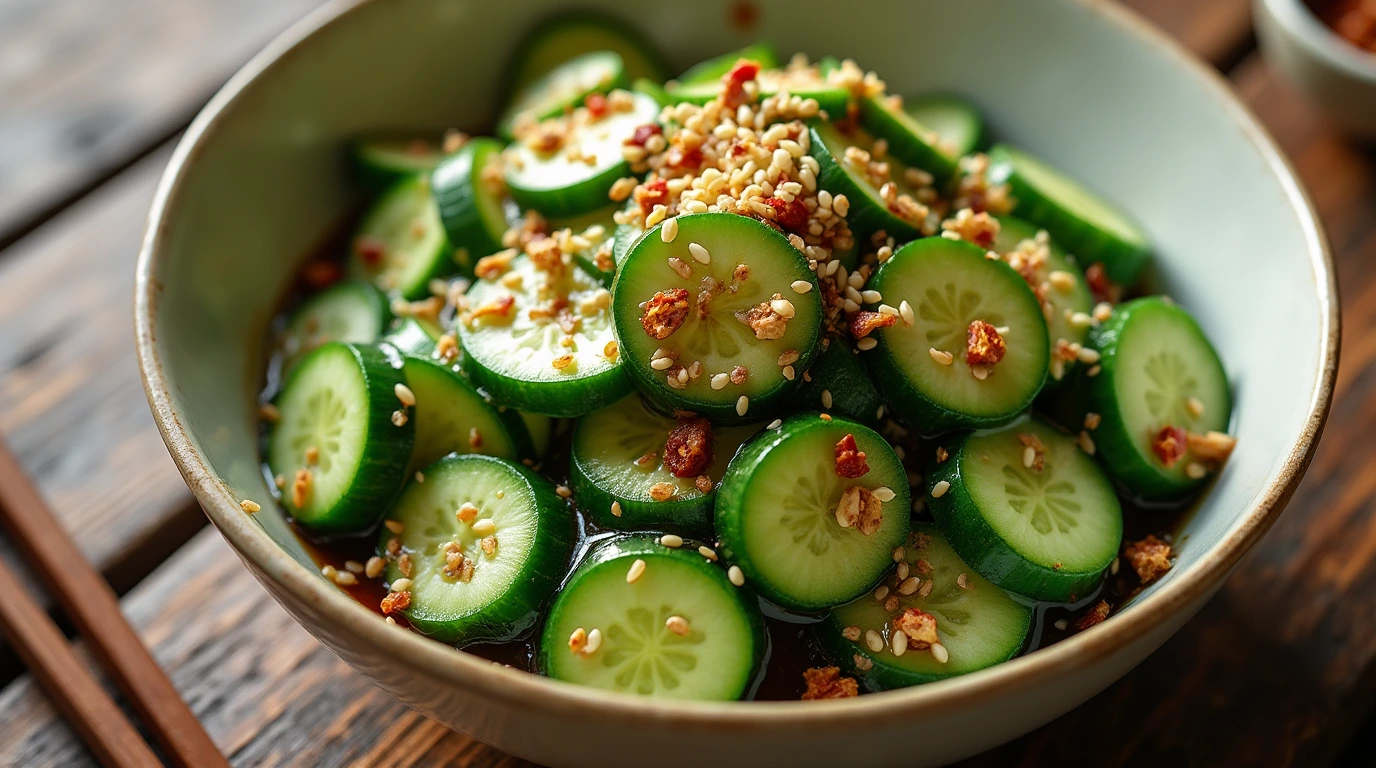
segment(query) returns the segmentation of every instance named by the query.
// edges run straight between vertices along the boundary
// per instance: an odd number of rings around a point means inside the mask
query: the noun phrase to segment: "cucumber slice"
[[[447,240],[436,202],[432,195],[428,176],[417,175],[402,180],[385,191],[365,216],[355,236],[351,251],[351,267],[355,275],[370,280],[385,291],[413,300],[428,296],[430,279],[452,275],[461,266],[453,260],[454,250]]]
[[[813,121],[810,128],[810,152],[817,160],[820,172],[818,179],[819,187],[836,196],[844,194],[850,204],[846,218],[858,241],[867,239],[869,234],[882,230],[899,241],[910,240],[935,231],[936,215],[929,213],[918,218],[919,210],[903,217],[885,203],[880,192],[882,184],[844,159],[848,147],[856,147],[867,152],[873,149],[874,137],[863,128],[853,128],[844,134],[834,123]],[[906,166],[897,158],[885,157],[890,170],[888,179],[894,183],[900,196],[907,195],[915,200],[917,192],[905,179]]]
[[[892,551],[902,544],[909,530],[910,502],[906,471],[890,445],[877,433],[859,423],[839,418],[825,419],[817,414],[800,414],[746,443],[732,460],[718,489],[716,524],[722,558],[739,566],[748,582],[766,598],[787,609],[809,612],[823,610],[855,598],[870,588],[892,564]],[[842,527],[836,511],[844,496],[854,487],[878,492],[871,497],[879,506],[880,519]],[[852,434],[856,447],[865,454],[869,470],[854,480],[838,476],[836,455],[839,441]],[[881,487],[893,492],[886,502]]]
[[[990,184],[1007,183],[1017,203],[1014,210],[1017,215],[1047,230],[1056,241],[1076,256],[1082,265],[1102,263],[1109,280],[1124,286],[1132,284],[1150,259],[1150,244],[1146,235],[1132,219],[1117,207],[1071,178],[1028,153],[1004,144],[997,144],[990,150],[987,177]]]
[[[756,77],[759,97],[763,99],[782,91],[803,99],[811,98],[817,101],[820,110],[835,115],[844,115],[850,92],[843,88],[828,84],[815,66],[802,68],[762,69]],[[666,83],[665,90],[673,103],[690,103],[702,105],[714,100],[720,95],[723,85],[720,79],[688,83],[674,82]]]
[[[553,437],[555,424],[549,416],[521,411],[517,414],[522,419],[531,439],[535,460],[542,460],[548,456]]]
[[[1101,354],[1101,373],[1085,379],[1090,409],[1103,419],[1093,435],[1097,451],[1110,474],[1130,495],[1145,500],[1175,500],[1200,486],[1206,479],[1189,477],[1189,466],[1196,460],[1188,453],[1169,469],[1152,450],[1151,443],[1164,427],[1173,426],[1195,434],[1227,431],[1231,416],[1232,398],[1222,363],[1193,316],[1162,297],[1147,297],[1120,305],[1108,322],[1090,331],[1087,344]],[[1191,397],[1198,401],[1192,410]]]
[[[506,163],[507,183],[512,197],[523,207],[536,209],[549,218],[577,216],[606,207],[609,201],[608,193],[617,179],[630,175],[630,168],[622,154],[623,142],[633,135],[637,127],[656,121],[660,107],[653,99],[643,94],[631,94],[629,111],[610,111],[595,120],[586,108],[579,108],[567,117],[559,118],[567,136],[553,152],[540,151],[526,142],[515,144],[508,150]]]
[[[580,419],[573,433],[569,482],[581,511],[599,527],[616,530],[653,529],[704,537],[712,536],[712,510],[715,499],[715,481],[722,479],[729,461],[740,445],[759,429],[759,425],[713,428],[710,462],[703,472],[713,483],[704,494],[696,485],[696,477],[676,477],[664,464],[666,441],[678,422],[648,410],[639,396],[631,395],[613,405]],[[656,501],[650,490],[658,485],[660,493],[669,488],[673,493],[666,500]]]
[[[956,552],[980,574],[1002,588],[1039,600],[1072,602],[1091,593],[1118,552],[1122,536],[1122,512],[1111,482],[1090,456],[1081,449],[1076,439],[1035,418],[1026,417],[996,430],[975,433],[948,449],[951,458],[931,466],[927,476],[929,509]],[[948,489],[938,495],[933,489],[941,483]]]
[[[897,605],[889,611],[884,602],[867,595],[836,609],[818,631],[827,653],[871,690],[887,690],[927,683],[976,671],[1010,660],[1023,650],[1031,628],[1033,610],[983,578],[962,561],[939,531],[930,525],[916,525],[904,556],[906,578],[917,578],[920,585],[914,593],[903,595],[897,574],[891,573],[885,582]],[[917,609],[936,617],[936,634],[948,657],[943,663],[928,649],[910,648],[900,656],[893,654],[894,619],[910,609]],[[870,631],[877,633],[882,643],[881,650],[873,651],[868,644]],[[964,588],[959,583],[964,574]]]
[[[937,149],[949,158],[958,158],[971,153],[982,145],[985,130],[984,121],[979,111],[972,103],[958,95],[934,92],[904,102],[903,110],[912,120],[933,132],[939,137],[939,141],[934,143]]]
[[[606,287],[567,261],[553,272],[538,269],[530,258],[522,254],[513,260],[509,270],[498,278],[477,280],[467,293],[468,309],[461,313],[458,325],[466,375],[504,406],[551,416],[575,417],[609,405],[631,391],[632,385],[620,366],[620,348],[616,345]],[[505,312],[481,314],[510,300]]]
[[[350,160],[359,179],[366,188],[379,192],[407,177],[431,172],[439,163],[443,156],[439,142],[412,135],[377,134],[360,138],[351,143],[349,150]]]
[[[673,100],[660,82],[644,78],[640,78],[632,82],[631,89],[633,92],[643,94],[652,98],[661,107],[674,103]]]
[[[477,260],[500,249],[503,236],[509,225],[501,153],[502,145],[493,138],[473,138],[436,167],[431,176],[431,185],[441,221],[449,241],[455,249],[454,257],[464,275],[471,276]]]
[[[613,236],[613,260],[616,265],[620,265],[633,246],[638,242],[645,232],[644,228],[637,224],[616,224]],[[627,202],[627,210],[636,205],[633,199]],[[642,217],[635,220],[644,222]]]
[[[540,121],[559,116],[581,104],[590,93],[606,93],[627,83],[624,60],[616,53],[609,50],[599,50],[574,57],[563,62],[536,79],[515,90],[498,124],[498,134],[509,140],[516,139],[516,125],[521,122]]]
[[[337,284],[311,297],[292,313],[281,344],[284,354],[284,370],[289,370],[304,354],[329,341],[369,344],[378,340],[390,314],[385,296],[370,284],[362,281],[346,281]]]
[[[571,235],[580,237],[588,242],[588,246],[573,253],[573,258],[578,267],[597,279],[610,289],[615,273],[614,240],[617,227],[614,217],[620,205],[613,205],[582,216],[551,220],[550,227],[552,231],[568,229]]]
[[[864,98],[860,103],[861,124],[873,135],[887,140],[891,154],[910,165],[928,171],[940,184],[955,174],[958,155],[951,153],[942,138],[936,131],[915,118],[901,107],[901,101],[882,96]]]
[[[951,429],[993,426],[1005,423],[1028,408],[1046,380],[1049,354],[1046,324],[1040,304],[1021,276],[1004,262],[986,258],[984,250],[969,243],[934,236],[901,246],[870,280],[870,288],[880,292],[885,303],[896,306],[907,300],[917,319],[911,328],[902,322],[878,331],[879,346],[866,357],[876,387],[890,407],[924,434],[937,434]],[[967,363],[967,332],[976,320],[999,328],[1007,348],[1002,360],[989,367],[984,381],[975,376],[980,369]],[[953,357],[948,365],[937,360],[942,352]]]
[[[417,631],[448,644],[512,640],[533,627],[564,572],[575,534],[569,509],[550,481],[514,463],[488,456],[449,456],[424,469],[424,482],[410,482],[387,517],[402,525],[400,534],[381,528],[379,552],[392,553],[392,538],[401,546],[396,559],[390,558],[385,577],[391,586],[404,578],[410,579],[410,601],[403,614]],[[466,503],[477,507],[475,519],[463,523],[457,515]],[[402,555],[410,566],[404,573]]]
[[[376,524],[403,483],[414,440],[414,422],[393,415],[405,411],[396,394],[397,385],[405,383],[400,356],[392,348],[328,342],[305,357],[291,373],[275,403],[282,415],[268,438],[267,459],[271,472],[287,480],[281,504],[301,526],[317,534],[362,533]]]
[[[513,461],[534,456],[534,447],[526,427],[516,411],[499,410],[481,393],[455,370],[445,363],[409,356],[404,363],[404,373],[415,398],[414,415],[417,428],[407,476],[421,470],[450,453],[479,453]]]
[[[1011,216],[1000,216],[1000,233],[994,239],[993,250],[1009,260],[1010,254],[1017,253],[1021,263],[1019,270],[1042,297],[1049,337],[1054,347],[1060,339],[1067,344],[1082,344],[1089,328],[1089,323],[1073,320],[1077,313],[1088,316],[1094,306],[1094,296],[1080,268],[1060,246],[1048,238],[1044,244],[1037,241],[1039,229],[1024,221]],[[1078,362],[1053,361],[1050,366],[1047,387],[1062,381]],[[1052,274],[1063,273],[1054,282]]]
[[[815,277],[803,256],[780,234],[755,219],[731,213],[704,213],[679,216],[671,220],[678,231],[671,244],[664,242],[660,223],[636,244],[620,266],[613,288],[613,307],[617,336],[630,378],[651,401],[663,409],[695,412],[724,423],[761,420],[795,390],[800,376],[788,379],[786,367],[804,371],[813,355],[820,333],[823,314]],[[670,322],[655,327],[655,338],[645,324],[654,307],[642,303],[668,304],[671,293],[684,307],[678,326]],[[789,302],[778,306],[794,315],[786,321],[772,309],[771,301]],[[753,312],[754,328],[746,324],[747,312]],[[701,247],[696,258],[690,250],[692,243]],[[667,365],[655,359],[676,358]],[[737,384],[730,381],[731,372],[737,372]]]
[[[414,317],[404,317],[395,321],[385,337],[385,341],[395,347],[404,354],[424,358],[431,358],[434,354],[443,331],[440,327],[427,319]]]
[[[737,51],[725,53],[698,63],[681,74],[676,80],[680,85],[717,82],[735,66],[742,59],[756,62],[764,70],[777,69],[783,64],[773,43],[761,40]]]
[[[840,337],[822,340],[820,350],[803,379],[803,383],[789,401],[789,409],[796,411],[823,411],[853,419],[872,427],[878,424],[883,403],[853,347]]]
[[[541,667],[550,677],[596,688],[663,699],[736,700],[751,688],[764,655],[766,643],[762,618],[749,591],[732,586],[724,571],[690,550],[664,548],[641,536],[612,539],[591,551],[558,594],[550,610],[540,644]],[[574,652],[571,641],[578,629],[597,638],[595,650]],[[641,573],[632,579],[633,566]]]
[[[662,82],[667,75],[661,56],[654,48],[646,43],[647,38],[643,33],[617,18],[596,12],[577,11],[558,15],[541,22],[516,48],[520,52],[509,69],[513,92],[523,88],[559,66],[578,56],[599,51],[612,51],[621,57],[626,79],[647,78]]]

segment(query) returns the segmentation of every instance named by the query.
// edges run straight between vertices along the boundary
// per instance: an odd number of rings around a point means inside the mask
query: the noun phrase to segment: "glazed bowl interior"
[[[1326,408],[1335,359],[1336,298],[1321,236],[1302,193],[1268,141],[1217,80],[1123,12],[1073,0],[890,0],[836,13],[836,3],[813,0],[761,4],[754,29],[742,31],[728,23],[737,0],[705,0],[696,3],[592,0],[581,5],[609,10],[638,25],[676,68],[764,36],[786,51],[851,56],[883,76],[892,92],[910,94],[935,88],[965,92],[983,109],[995,135],[1030,149],[1110,196],[1140,220],[1156,245],[1158,277],[1163,290],[1194,312],[1218,348],[1235,387],[1237,451],[1185,527],[1176,568],[1116,618],[1084,635],[974,676],[872,698],[919,707],[973,691],[1090,665],[1151,623],[1179,624],[1211,592],[1273,518],[1302,471]],[[265,330],[302,258],[357,204],[340,152],[348,138],[379,127],[485,130],[497,110],[502,65],[532,21],[562,4],[553,0],[509,4],[451,0],[376,0],[331,4],[264,52],[215,99],[182,142],[159,192],[142,258],[137,311],[140,353],[151,402],[174,457],[209,515],[261,577],[312,608],[311,631],[327,635],[326,623],[346,623],[363,643],[392,643],[432,665],[434,675],[481,688],[484,676],[513,675],[403,632],[379,641],[381,621],[321,579],[274,503],[259,463],[254,393],[261,387]],[[631,717],[698,711],[704,716],[793,718],[796,704],[621,706],[620,698],[531,678],[547,700],[592,702]],[[236,505],[239,498],[260,499],[264,511],[249,518]],[[860,702],[842,702],[810,710],[840,712]]]

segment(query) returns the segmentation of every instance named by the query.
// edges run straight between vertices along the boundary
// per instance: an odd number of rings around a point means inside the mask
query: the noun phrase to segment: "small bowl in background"
[[[1302,0],[1254,0],[1254,15],[1259,45],[1267,61],[1310,97],[1340,130],[1357,137],[1376,140],[1376,53],[1367,52],[1341,37],[1324,23]]]

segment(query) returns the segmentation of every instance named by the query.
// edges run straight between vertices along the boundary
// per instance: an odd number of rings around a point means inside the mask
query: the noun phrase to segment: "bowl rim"
[[[1128,611],[1101,625],[1040,650],[981,671],[926,685],[843,700],[810,702],[665,702],[588,688],[505,667],[396,628],[287,554],[239,508],[239,502],[197,451],[172,401],[156,340],[159,283],[157,273],[169,217],[193,160],[218,127],[225,111],[310,37],[379,0],[330,0],[272,40],[227,82],[200,112],[177,145],[156,190],[138,257],[134,304],[137,355],[145,391],[157,425],[173,459],[208,517],[251,567],[334,626],[343,626],[378,656],[474,694],[555,716],[566,715],[622,724],[649,723],[731,731],[771,729],[803,730],[819,727],[872,727],[925,714],[951,714],[1051,683],[1060,676],[1103,659],[1148,633],[1165,618],[1188,610],[1210,595],[1277,518],[1307,470],[1329,411],[1338,361],[1340,318],[1336,274],[1328,241],[1308,194],[1270,136],[1219,74],[1129,9],[1101,0],[1073,0],[1187,66],[1223,105],[1281,183],[1287,198],[1301,219],[1321,314],[1319,366],[1301,433],[1275,477],[1232,533]]]
[[[1276,21],[1277,25],[1283,29],[1311,56],[1331,68],[1339,70],[1351,77],[1376,86],[1376,53],[1365,52],[1339,35],[1319,18],[1302,0],[1256,0]]]

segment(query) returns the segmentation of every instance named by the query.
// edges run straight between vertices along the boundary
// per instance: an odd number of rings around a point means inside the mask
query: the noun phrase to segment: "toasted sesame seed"
[[[919,591],[919,597],[925,598],[933,591],[934,585],[933,581],[928,580],[924,583]]]
[[[261,511],[261,505],[254,501],[247,499],[241,500],[239,505],[243,511],[249,514],[253,514]]]
[[[1034,447],[1029,445],[1023,449],[1022,463],[1025,468],[1030,468],[1034,465],[1036,458],[1036,451]]]
[[[321,569],[321,573],[326,579],[333,580],[338,570],[332,565],[326,564]]]
[[[921,585],[921,578],[914,576],[909,576],[902,579],[897,587],[897,591],[904,596],[911,595],[917,592]]]
[[[777,314],[786,319],[790,319],[795,316],[796,310],[793,304],[788,299],[774,299],[770,301],[770,308]]]
[[[910,573],[910,566],[904,561],[897,564],[895,571],[899,581],[901,582],[907,579]]]
[[[583,655],[593,655],[600,647],[603,637],[600,629],[595,628],[587,633],[587,641],[583,651]]]
[[[859,640],[862,634],[860,628],[857,626],[852,625],[844,628],[842,632],[844,638],[853,642]]]
[[[1085,416],[1083,424],[1086,430],[1092,430],[1097,429],[1101,422],[1101,418],[1100,414],[1093,412],[1088,412]]]
[[[742,571],[737,565],[732,565],[728,570],[728,577],[731,583],[735,586],[740,587],[744,585],[745,579]]]
[[[490,519],[483,519],[474,522],[471,527],[474,534],[478,536],[488,536],[496,532],[496,523]]]
[[[1116,576],[1120,569],[1120,557],[1115,557],[1110,566],[1110,575]]]
[[[948,366],[953,364],[954,356],[949,352],[933,348],[929,348],[929,355],[933,360],[939,364]]]
[[[1064,619],[1060,619],[1054,622],[1054,626],[1057,630],[1062,631],[1066,630],[1068,627],[1068,621]]]
[[[900,314],[898,309],[887,304],[881,304],[878,308],[879,313],[884,315],[897,316]]]
[[[827,413],[822,413],[818,415],[822,420],[827,421],[831,421],[832,419],[831,415]]]
[[[882,301],[882,294],[874,290],[870,289],[861,292],[861,296],[864,303],[876,304]]]
[[[862,351],[868,351],[877,347],[878,341],[874,336],[868,336],[858,340],[856,343],[857,348]]]
[[[776,429],[780,427],[782,423],[781,419],[776,418],[767,425],[767,429]]]
[[[824,408],[829,409],[833,407],[833,399],[830,390],[824,389],[821,395],[821,402]]]
[[[1098,375],[1101,371],[1101,365],[1093,365],[1087,372],[1088,377],[1094,377]]]
[[[407,415],[404,410],[395,410],[391,416],[391,421],[395,426],[400,427],[405,426],[408,420]]]
[[[1077,353],[1077,357],[1080,362],[1087,365],[1091,365],[1099,362],[1101,358],[1100,353],[1094,349],[1086,347],[1081,347]]]
[[[403,578],[398,579],[391,584],[391,592],[406,592],[410,591],[413,585],[411,579],[403,577]]]
[[[670,357],[659,357],[651,360],[650,363],[650,367],[655,370],[660,371],[667,370],[675,365],[674,359]]]
[[[939,643],[932,644],[930,649],[934,658],[935,658],[938,663],[945,664],[949,661],[949,652],[943,644]]]
[[[882,486],[873,490],[872,493],[879,501],[884,502],[892,501],[896,496],[895,492],[886,486]]]
[[[364,565],[356,560],[347,560],[344,565],[345,569],[351,573],[358,574],[364,572]]]
[[[476,519],[479,511],[477,507],[470,502],[464,502],[455,513],[458,522],[471,523]]]
[[[665,625],[668,630],[678,636],[686,636],[690,634],[691,630],[691,626],[687,619],[681,616],[675,615],[666,618]]]
[[[939,498],[945,494],[950,488],[950,484],[948,481],[941,480],[934,485],[931,492],[932,498]]]
[[[890,590],[888,586],[882,584],[873,591],[873,596],[876,601],[883,601],[889,594]]]
[[[908,650],[908,638],[907,634],[901,631],[895,631],[892,636],[891,643],[892,651],[895,657],[901,657]]]
[[[880,652],[884,646],[882,636],[876,630],[867,630],[865,633],[865,639],[867,647],[873,652]]]
[[[336,585],[343,586],[354,586],[358,584],[358,579],[354,573],[347,571],[336,572],[333,580]]]
[[[369,558],[365,565],[364,570],[365,575],[369,578],[376,579],[381,575],[385,567],[385,560],[377,555]]]
[[[794,292],[800,294],[805,294],[811,291],[813,286],[811,282],[804,280],[796,280],[791,283],[791,287]]]
[[[1049,278],[1050,283],[1058,291],[1062,293],[1068,293],[1074,289],[1076,285],[1076,281],[1073,275],[1069,272],[1062,270],[1055,270],[1050,273]]]
[[[394,393],[397,399],[406,407],[413,407],[416,403],[416,399],[412,390],[405,383],[397,383],[394,387]]]
[[[683,538],[681,536],[674,534],[666,534],[660,537],[660,544],[669,548],[678,548],[682,546],[684,542]]]
[[[1204,414],[1205,410],[1205,404],[1197,397],[1191,396],[1186,401],[1186,407],[1191,416],[1198,418]]]
[[[622,509],[619,501],[613,501],[610,508],[611,514],[615,517],[619,518],[622,514]]]
[[[556,494],[565,499],[572,497],[572,492],[570,488],[561,484],[556,487]]]
[[[1095,454],[1096,447],[1093,440],[1087,431],[1081,430],[1078,436],[1078,443],[1082,450],[1091,456]]]
[[[779,356],[777,363],[780,366],[789,366],[796,362],[801,357],[798,351],[794,349],[789,349]]]
[[[391,616],[386,616],[385,619],[386,623],[393,626],[397,626],[395,619]]]
[[[628,584],[633,584],[643,575],[647,567],[646,562],[642,559],[636,559],[632,564],[629,569],[626,576],[626,580]]]
[[[582,627],[577,627],[571,634],[567,642],[568,647],[570,651],[576,654],[582,652],[586,646],[588,636],[586,630]]]
[[[678,234],[679,226],[678,222],[676,218],[670,218],[664,222],[660,232],[662,242],[667,244],[672,243]]]
[[[389,519],[384,521],[384,525],[391,533],[399,535],[404,532],[404,524],[396,520]]]
[[[270,403],[264,403],[259,406],[258,412],[260,420],[272,423],[276,423],[280,421],[281,415],[280,410],[274,405]]]
[[[1185,474],[1191,479],[1203,479],[1207,474],[1207,468],[1202,464],[1198,462],[1191,462],[1185,466]]]
[[[1068,319],[1071,325],[1077,328],[1085,328],[1089,327],[1095,323],[1093,317],[1086,313],[1082,312],[1072,312]]]
[[[694,242],[689,244],[689,252],[693,259],[699,263],[705,265],[710,263],[711,257],[707,249],[698,243]]]
[[[844,217],[847,215],[849,208],[849,202],[847,197],[843,194],[833,196],[832,209],[837,215]]]
[[[791,381],[795,379],[796,375],[796,371],[792,365],[787,365],[782,368],[781,372],[785,379]]]
[[[1102,323],[1111,318],[1113,310],[1112,305],[1107,302],[1100,302],[1093,308],[1093,316],[1095,320]]]
[[[699,554],[711,561],[716,561],[718,557],[717,553],[711,548],[705,545],[700,545],[698,549]]]
[[[743,416],[747,413],[749,405],[749,398],[745,395],[741,395],[738,399],[736,405],[736,411],[739,416]]]

